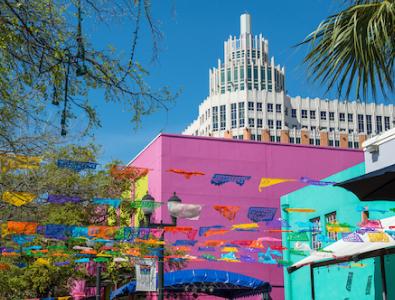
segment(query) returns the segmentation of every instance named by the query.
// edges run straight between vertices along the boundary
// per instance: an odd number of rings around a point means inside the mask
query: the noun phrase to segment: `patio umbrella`
[[[356,195],[362,201],[371,201],[388,200],[395,201],[395,164],[384,168],[380,169],[352,179],[342,182],[335,184],[335,185],[346,189],[350,191]]]

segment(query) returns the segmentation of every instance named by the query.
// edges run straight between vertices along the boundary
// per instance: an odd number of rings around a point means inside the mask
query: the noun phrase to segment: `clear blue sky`
[[[95,131],[95,141],[103,146],[100,162],[107,162],[112,159],[119,159],[126,163],[140,151],[160,132],[179,133],[197,116],[198,106],[208,95],[208,69],[217,64],[217,59],[223,57],[223,42],[231,35],[239,35],[239,18],[241,13],[250,12],[252,19],[252,30],[254,34],[262,33],[265,38],[269,40],[269,55],[275,57],[275,62],[286,67],[286,82],[288,93],[293,96],[326,97],[331,99],[335,95],[324,95],[324,89],[308,81],[306,71],[302,63],[306,48],[293,48],[327,16],[337,11],[343,1],[337,0],[271,0],[185,0],[181,1],[169,0],[153,0],[153,16],[159,22],[163,38],[160,43],[160,52],[157,62],[151,62],[151,36],[144,31],[140,36],[137,57],[151,73],[147,80],[152,87],[170,86],[174,90],[182,89],[182,92],[169,112],[159,111],[143,119],[141,126],[137,131],[133,130],[128,112],[122,112],[122,106],[103,104],[103,95],[98,92],[92,93],[92,99],[97,105],[102,122],[102,127]],[[130,50],[131,29],[129,24],[113,22],[107,27],[90,28],[88,33],[95,43],[102,45],[111,44],[126,55]]]

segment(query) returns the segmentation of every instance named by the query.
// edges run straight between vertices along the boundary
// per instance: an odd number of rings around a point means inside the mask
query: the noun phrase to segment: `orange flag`
[[[230,206],[220,205],[216,205],[212,207],[218,211],[221,215],[231,221],[232,221],[235,219],[236,215],[240,208],[239,206]]]

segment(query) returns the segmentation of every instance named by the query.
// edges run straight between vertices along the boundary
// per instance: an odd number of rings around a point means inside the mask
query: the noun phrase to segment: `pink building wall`
[[[175,191],[184,203],[204,204],[199,221],[179,220],[178,225],[183,226],[191,226],[197,229],[201,226],[222,225],[229,227],[233,224],[252,222],[247,218],[248,208],[252,206],[273,207],[279,208],[281,196],[301,188],[304,184],[293,182],[283,183],[258,192],[258,188],[261,177],[284,178],[292,178],[297,179],[304,175],[316,179],[321,179],[359,163],[363,161],[363,152],[357,150],[334,148],[234,140],[176,135],[161,134],[129,163],[135,166],[150,168],[149,179],[149,192],[158,201],[166,202]],[[240,273],[267,281],[273,286],[272,299],[284,299],[283,280],[283,273],[282,268],[275,265],[256,263],[196,262],[190,262],[186,268],[200,268],[225,270]],[[252,240],[258,237],[267,236],[281,238],[281,234],[276,234],[264,232],[265,224],[260,224],[260,232],[240,232],[232,231],[223,235],[218,235],[206,238],[196,236],[199,241],[210,240]],[[229,183],[219,186],[210,184],[211,176],[216,173],[225,174],[252,176],[243,186],[239,186],[234,183]],[[212,205],[236,205],[241,207],[234,222],[230,222],[213,209]],[[196,176],[188,180],[181,175],[166,171],[171,168],[205,172],[206,176]],[[159,221],[162,214],[164,222],[170,222],[167,206],[163,205],[161,209],[157,210],[153,219]],[[178,235],[166,234],[166,240],[186,239],[184,235]],[[280,212],[278,208],[276,218],[280,218]],[[221,255],[217,251],[214,255]]]

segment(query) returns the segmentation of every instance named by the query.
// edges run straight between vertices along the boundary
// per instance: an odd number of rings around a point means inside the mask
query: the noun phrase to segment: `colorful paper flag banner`
[[[317,211],[315,209],[307,208],[285,208],[284,210],[287,212],[305,213],[309,213]]]
[[[47,200],[47,202],[52,203],[62,204],[67,203],[78,203],[83,201],[80,197],[74,196],[59,195],[55,195],[49,194]]]
[[[136,201],[132,201],[130,204],[132,208],[146,208],[155,209],[161,206],[162,204],[162,202],[157,202],[146,200],[138,200]]]
[[[259,229],[259,225],[256,223],[247,223],[245,224],[236,224],[232,225],[231,230],[242,231],[257,231]]]
[[[366,205],[365,207],[361,206],[357,206],[356,209],[357,212],[362,212],[366,211],[371,212],[378,212],[383,214],[389,211],[386,210],[376,209],[369,208],[371,209],[369,209]]]
[[[296,181],[295,179],[291,179],[275,178],[270,178],[262,177],[259,184],[258,191],[260,192],[264,189],[271,186],[286,182],[292,182]]]
[[[230,221],[232,221],[235,219],[236,215],[240,208],[241,207],[237,206],[216,205],[212,207],[217,211],[224,217]]]
[[[94,204],[101,205],[107,205],[111,207],[118,208],[120,206],[121,202],[121,200],[120,199],[112,198],[93,198],[92,201]]]
[[[94,162],[85,162],[70,160],[62,159],[58,159],[57,162],[57,166],[60,168],[65,168],[70,169],[74,171],[79,172],[86,169],[90,169],[94,170],[98,164]]]
[[[34,194],[27,192],[13,192],[7,191],[2,194],[2,200],[15,206],[21,206],[29,203],[33,201],[37,196]]]
[[[170,169],[166,171],[168,172],[172,172],[176,174],[183,175],[186,179],[190,179],[193,176],[201,176],[205,175],[205,173],[197,171],[187,171],[179,169]]]
[[[0,154],[0,162],[1,170],[3,173],[13,169],[34,169],[39,167],[42,160],[42,158],[40,157],[28,156],[21,155],[5,154]]]
[[[214,226],[210,226],[200,227],[199,230],[199,236],[204,236],[204,233],[209,230],[212,229],[217,229],[225,227],[221,225],[212,225]]]
[[[309,241],[309,240],[308,236],[306,232],[292,232],[290,233],[289,233],[287,238],[289,242],[290,241]]]
[[[363,241],[359,234],[355,232],[351,233],[345,233],[342,238],[344,240],[342,241],[349,242],[363,242]]]
[[[210,229],[204,233],[204,236],[207,237],[215,235],[221,235],[229,232],[229,230],[225,229]]]
[[[336,184],[336,182],[332,182],[316,180],[312,179],[308,177],[301,177],[299,181],[303,183],[310,184],[308,185],[323,186],[330,186]]]
[[[367,234],[370,242],[380,242],[387,243],[389,242],[389,238],[388,235],[383,232],[376,232],[372,233],[369,233]]]
[[[246,181],[251,179],[251,176],[230,175],[228,175],[230,174],[214,174],[211,180],[211,184],[219,186],[220,185],[222,185],[228,182],[233,182],[240,186],[243,186]]]
[[[111,175],[115,178],[120,179],[126,179],[134,181],[139,179],[147,175],[149,171],[149,169],[130,166],[112,166],[110,170]]]
[[[277,208],[271,207],[250,207],[248,211],[248,215],[247,216],[251,221],[255,222],[272,221],[274,217],[277,210]]]

